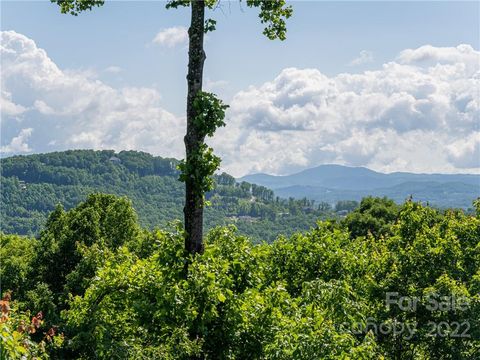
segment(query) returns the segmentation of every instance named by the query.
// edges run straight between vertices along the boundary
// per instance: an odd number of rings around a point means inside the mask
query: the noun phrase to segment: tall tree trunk
[[[202,90],[203,70],[205,58],[206,58],[203,46],[204,36],[205,8],[205,4],[203,0],[193,0],[191,3],[191,23],[188,31],[189,37],[189,57],[187,81],[188,88],[187,103],[187,131],[184,139],[186,150],[186,161],[187,165],[192,163],[194,155],[204,141],[196,129],[193,120],[196,116],[193,102],[198,92]],[[192,178],[190,177],[186,179],[186,195],[184,211],[184,220],[186,233],[185,244],[185,250],[190,253],[203,253],[203,209],[204,205],[203,194],[198,191]]]

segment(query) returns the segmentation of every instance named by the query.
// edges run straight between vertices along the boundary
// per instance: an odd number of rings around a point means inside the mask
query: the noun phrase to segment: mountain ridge
[[[275,191],[280,196],[298,198],[306,197],[318,201],[333,202],[346,199],[357,200],[369,195],[380,196],[386,196],[400,203],[410,196],[417,200],[427,202],[440,207],[455,207],[468,208],[473,200],[480,195],[480,175],[474,174],[413,173],[405,172],[382,173],[363,167],[352,167],[335,164],[325,164],[288,175],[273,175],[261,173],[247,175],[237,179],[239,181],[245,181],[268,187]]]
[[[138,215],[140,224],[146,228],[165,227],[171,221],[183,218],[184,186],[178,179],[177,160],[172,158],[164,158],[146,153],[134,151],[92,150],[68,150],[66,151],[1,158],[0,191],[1,200],[0,213],[0,232],[27,235],[37,235],[43,227],[49,214],[60,204],[67,210],[76,206],[87,198],[89,194],[98,192],[129,197]],[[292,202],[286,199],[275,198],[273,191],[264,187],[244,183],[239,185],[231,175],[225,173],[214,176],[216,188],[205,195],[211,206],[206,207],[204,217],[206,230],[219,225],[235,224],[240,232],[256,240],[273,240],[278,233],[290,234],[296,231],[304,231],[315,225],[317,218],[333,216],[306,199]]]

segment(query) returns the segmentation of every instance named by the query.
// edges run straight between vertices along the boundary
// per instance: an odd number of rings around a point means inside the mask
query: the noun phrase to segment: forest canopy
[[[231,226],[214,228],[208,232],[204,255],[185,255],[183,247],[184,235],[179,224],[163,230],[142,229],[129,199],[96,193],[68,212],[59,207],[50,214],[45,228],[38,238],[1,235],[2,314],[1,333],[3,358],[37,357],[41,358],[116,359],[403,359],[475,359],[480,350],[480,203],[476,201],[477,211],[473,216],[454,210],[443,212],[409,201],[397,209],[386,199],[365,199],[356,210],[342,221],[319,221],[313,230],[288,237],[280,236],[272,243],[254,244]],[[186,256],[190,265],[185,273]]]
[[[184,199],[184,187],[179,180],[178,160],[153,156],[147,153],[134,151],[123,151],[117,154],[112,150],[97,151],[91,150],[68,150],[70,151],[9,157],[1,160],[2,172],[0,179],[1,206],[0,213],[2,220],[0,226],[3,233],[37,236],[46,222],[48,214],[60,204],[66,209],[70,209],[86,199],[89,194],[98,192],[126,196],[131,200],[138,215],[140,224],[146,228],[164,227],[171,221],[182,218],[182,206]],[[315,224],[316,219],[334,216],[331,205],[326,203],[316,203],[307,199],[283,199],[276,197],[273,191],[263,186],[242,182],[238,183],[232,176],[222,172],[214,177],[214,189],[205,195],[211,206],[206,206],[205,223],[207,230],[219,225],[235,223],[240,232],[251,237],[257,241],[271,241],[280,233],[289,236],[296,231],[307,230]],[[359,204],[355,202],[350,210]]]

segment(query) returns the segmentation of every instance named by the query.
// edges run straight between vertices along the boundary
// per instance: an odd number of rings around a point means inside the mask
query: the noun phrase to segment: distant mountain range
[[[387,174],[378,172],[362,167],[350,167],[338,165],[322,165],[317,167],[305,170],[291,175],[281,176],[270,175],[261,173],[244,176],[238,180],[265,186],[275,191],[275,194],[282,197],[306,198],[333,203],[342,200],[359,200],[363,197],[370,195],[377,196],[386,196],[398,202],[402,202],[411,195],[414,200],[426,202],[434,206],[445,207],[468,208],[472,206],[472,201],[480,196],[480,175],[466,174],[419,174],[403,172],[396,172]]]

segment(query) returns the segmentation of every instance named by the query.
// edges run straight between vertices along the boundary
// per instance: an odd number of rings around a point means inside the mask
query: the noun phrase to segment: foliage
[[[193,106],[195,113],[193,124],[198,141],[197,147],[187,157],[187,159],[181,161],[178,167],[181,173],[179,179],[181,182],[190,182],[194,191],[197,195],[202,197],[203,201],[206,192],[213,190],[214,186],[214,181],[212,176],[219,168],[221,160],[219,157],[213,154],[213,149],[203,142],[206,136],[212,137],[217,128],[226,125],[224,124],[225,110],[229,107],[220,100],[214,94],[201,91],[197,93],[193,102]]]
[[[220,158],[212,154],[213,150],[205,144],[205,136],[212,136],[217,128],[225,125],[223,120],[225,115],[226,106],[213,94],[202,91],[203,69],[205,58],[203,34],[216,29],[216,21],[212,19],[205,19],[205,8],[212,9],[218,5],[219,0],[169,0],[166,5],[166,9],[191,6],[191,24],[188,31],[189,41],[187,85],[188,89],[187,104],[187,131],[184,138],[186,153],[186,158],[178,165],[181,172],[180,180],[185,182],[186,192],[184,212],[184,223],[186,232],[185,249],[190,252],[203,252],[203,216],[205,201],[205,193],[213,189],[213,182],[211,177],[220,166]],[[278,38],[282,40],[286,39],[286,27],[285,20],[291,16],[292,10],[290,6],[285,6],[285,0],[247,0],[247,6],[260,8],[259,16],[262,23],[266,24],[264,34],[270,39]],[[60,6],[61,12],[77,16],[79,12],[85,11],[104,4],[104,0],[50,0]]]
[[[183,277],[182,246],[182,233],[157,233],[157,241],[149,257],[140,258],[126,249],[113,254],[83,297],[75,297],[65,317],[80,335],[74,341],[78,349],[91,349],[84,356],[143,358],[156,354],[160,358],[203,358],[334,359],[347,358],[364,359],[395,358],[408,359],[415,353],[422,359],[468,359],[478,349],[480,297],[475,289],[480,259],[478,250],[480,227],[478,219],[453,212],[444,215],[409,201],[402,208],[398,220],[382,238],[364,237],[351,238],[347,228],[332,222],[320,222],[317,228],[308,233],[280,239],[270,245],[253,245],[245,238],[237,235],[234,228],[218,228],[210,232],[206,240],[205,253],[192,259],[187,278]],[[427,311],[427,297],[430,293],[436,296],[464,296],[470,305],[464,310]],[[470,323],[470,338],[430,337],[431,323],[438,324]],[[419,308],[400,312],[398,306],[385,306],[386,293],[396,293],[421,297]],[[416,324],[415,338],[408,338],[408,334],[380,333],[377,328],[382,324],[396,323]],[[87,334],[100,333],[102,341],[86,338]]]
[[[1,288],[8,289],[16,294],[18,294],[28,286],[28,276],[33,265],[32,262],[35,256],[36,241],[37,240],[15,235],[7,235],[0,233],[0,270]]]
[[[224,118],[226,109],[228,108],[228,105],[223,104],[222,100],[218,99],[215,94],[201,91],[196,95],[193,104],[195,111],[195,117],[193,121],[200,137],[203,138],[206,136],[212,137],[217,128],[225,126]]]
[[[397,218],[399,211],[399,206],[392,200],[385,198],[381,198],[365,197],[360,203],[359,207],[345,218],[344,222],[350,232],[352,238],[362,236],[372,235],[376,237],[383,236],[389,234],[391,226]]]
[[[64,314],[68,322],[78,335],[73,340],[74,346],[87,358],[146,358],[155,354],[156,358],[177,359],[194,357],[211,358],[259,358],[263,357],[275,359],[292,358],[298,359],[331,358],[362,353],[364,358],[374,358],[375,352],[368,354],[375,347],[374,340],[370,337],[358,342],[351,334],[337,332],[333,322],[328,321],[328,309],[319,307],[290,294],[281,282],[267,282],[269,270],[269,249],[265,246],[252,247],[246,238],[238,237],[232,228],[217,228],[207,236],[205,254],[195,257],[190,265],[187,279],[183,275],[183,238],[177,234],[158,234],[158,250],[154,251],[149,258],[140,259],[125,249],[108,259],[108,265],[101,270],[83,298],[75,296],[71,309]],[[318,289],[311,286],[309,294],[315,293]]]
[[[220,165],[220,158],[213,154],[213,149],[204,143],[202,143],[199,147],[197,152],[193,153],[188,161],[182,160],[178,167],[181,172],[179,179],[180,181],[185,182],[187,178],[191,178],[197,193],[200,194],[204,194],[213,189],[214,184],[212,176],[219,167]]]
[[[20,312],[14,307],[17,305],[11,302],[11,293],[6,293],[0,301],[1,314],[0,323],[0,359],[49,359],[48,352],[60,347],[63,345],[63,334],[57,334],[56,328],[52,327],[47,331],[42,333],[44,320],[42,312],[38,312],[35,316],[31,316],[29,312]],[[34,336],[41,340],[35,342]]]
[[[259,17],[262,24],[266,24],[263,33],[265,36],[271,40],[277,39],[284,40],[286,39],[286,19],[290,18],[293,12],[291,6],[287,6],[285,0],[247,0],[246,2],[248,7],[260,9]],[[167,2],[166,9],[190,6],[191,0],[171,0]],[[205,0],[205,6],[211,9],[213,9],[221,2],[217,0]],[[205,28],[205,32],[215,30],[215,26],[216,22],[212,22],[212,20],[208,18]],[[68,0],[71,1],[83,1],[81,0]]]
[[[14,317],[31,322],[27,309],[44,312],[50,320],[44,323],[45,330],[57,324],[59,332],[65,333],[65,341],[55,348],[46,343],[46,354],[53,358],[106,359],[218,359],[473,359],[480,350],[480,212],[470,216],[456,210],[441,212],[410,201],[395,210],[395,219],[383,216],[382,233],[373,234],[369,222],[361,221],[354,224],[362,234],[354,238],[349,216],[343,222],[319,221],[315,229],[288,237],[281,236],[273,243],[254,244],[232,226],[214,228],[207,234],[204,255],[184,255],[184,235],[179,224],[172,224],[169,230],[146,231],[139,228],[130,204],[125,199],[102,195],[93,195],[84,203],[69,211],[59,208],[52,213],[46,228],[37,240],[6,235],[4,254],[13,253],[0,268],[4,284],[25,284],[26,288],[19,296]],[[390,213],[390,200],[369,198],[362,202],[355,216],[373,216],[373,209],[380,209],[379,216]],[[31,351],[41,346],[44,335],[32,334],[21,333],[23,345],[29,341]],[[3,322],[3,336],[11,340],[17,326],[10,322]],[[15,248],[35,248],[31,256],[18,256]],[[23,269],[20,276],[6,269],[15,268]],[[64,263],[57,259],[65,259],[68,255],[73,261]],[[190,265],[185,273],[185,261]]]
[[[60,7],[62,13],[77,16],[80,12],[88,10],[92,10],[93,7],[98,6],[102,6],[106,0],[49,0],[53,3],[57,3]]]
[[[262,33],[271,40],[277,39],[284,40],[286,39],[286,24],[285,20],[291,16],[293,12],[291,6],[286,6],[286,0],[247,0],[247,6],[252,7],[259,7],[260,9],[259,18],[261,19],[261,23],[266,23],[267,25]]]
[[[335,210],[337,212],[343,211],[347,211],[347,212],[355,210],[359,205],[357,201],[353,200],[341,200],[336,203]]]
[[[103,263],[103,258],[109,250],[115,249],[129,241],[133,241],[140,232],[137,222],[136,215],[129,201],[123,198],[118,198],[112,195],[91,194],[86,201],[66,213],[60,206],[51,214],[47,222],[46,228],[40,235],[35,266],[38,279],[47,285],[55,294],[70,293],[77,294],[82,293],[87,286],[97,267]]]
[[[164,227],[171,221],[181,218],[184,193],[182,183],[177,180],[179,173],[176,169],[178,161],[174,159],[155,157],[147,153],[132,151],[123,151],[117,154],[113,151],[73,150],[69,151],[25,156],[17,156],[1,159],[2,169],[0,192],[2,204],[9,204],[0,208],[1,228],[4,233],[37,236],[46,223],[47,217],[60,203],[67,211],[87,199],[89,194],[97,192],[114,194],[130,198],[134,207],[138,214],[140,223],[144,228]],[[206,194],[206,198],[212,205],[205,210],[205,225],[207,229],[217,226],[235,222],[240,231],[258,241],[265,240],[272,241],[279,232],[289,236],[295,231],[307,230],[314,225],[317,218],[331,215],[330,209],[319,209],[315,204],[301,200],[276,199],[273,192],[265,187],[247,183],[237,184],[232,176],[224,173],[213,177],[214,189]]]

